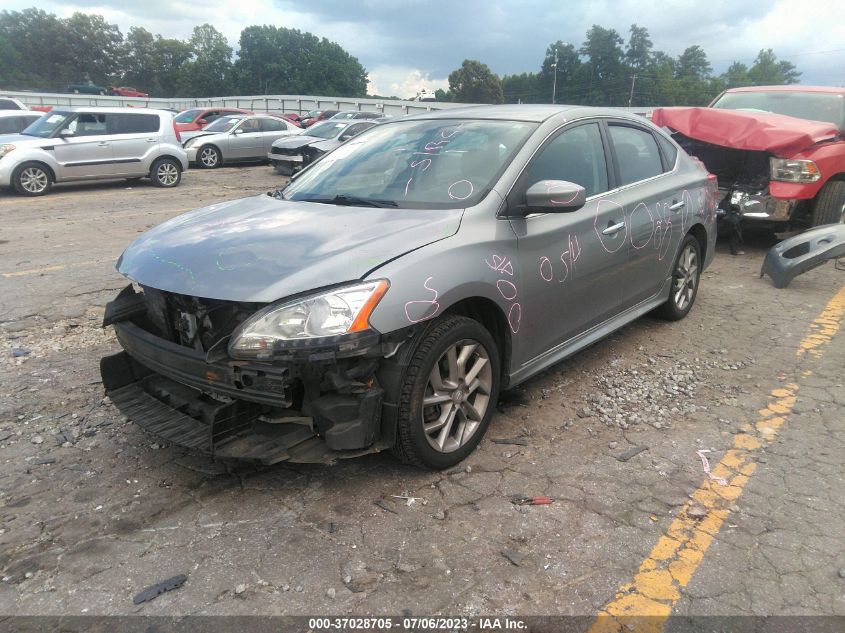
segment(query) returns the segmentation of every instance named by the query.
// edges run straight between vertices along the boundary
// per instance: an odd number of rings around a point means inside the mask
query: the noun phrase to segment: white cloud
[[[413,99],[418,92],[424,89],[433,92],[439,88],[448,90],[448,82],[447,78],[439,79],[432,79],[427,71],[404,66],[380,65],[369,71],[368,94],[377,94],[385,96],[395,96],[405,99]]]

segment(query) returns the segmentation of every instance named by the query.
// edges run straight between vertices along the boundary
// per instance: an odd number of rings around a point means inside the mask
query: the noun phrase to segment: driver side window
[[[564,131],[548,143],[534,158],[525,173],[523,182],[526,189],[540,180],[560,180],[572,182],[584,187],[587,197],[609,190],[607,167],[600,131],[598,123],[588,123]]]

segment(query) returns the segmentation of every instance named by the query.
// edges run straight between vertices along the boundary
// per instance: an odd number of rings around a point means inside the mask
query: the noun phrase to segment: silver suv
[[[105,107],[77,107],[51,110],[17,135],[0,136],[0,186],[11,186],[21,195],[36,196],[46,194],[55,183],[85,180],[149,177],[155,186],[174,187],[180,183],[182,171],[188,168],[187,157],[174,126],[172,113],[160,110]]]

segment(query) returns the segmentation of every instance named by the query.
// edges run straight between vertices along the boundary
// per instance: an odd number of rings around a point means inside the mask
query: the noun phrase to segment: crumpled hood
[[[118,271],[135,282],[162,290],[207,298],[251,302],[271,302],[294,294],[361,278],[370,270],[405,253],[454,234],[459,228],[463,210],[424,210],[359,207],[285,201],[261,195],[209,206],[174,218],[148,231],[133,242],[117,261]]]
[[[275,141],[271,147],[287,149],[296,149],[317,141],[321,141],[322,139],[302,133],[282,138]]]
[[[652,122],[659,126],[665,126],[694,139],[721,146],[744,150],[765,151],[781,157],[788,157],[817,143],[835,138],[840,132],[833,123],[806,120],[778,114],[756,113],[738,110],[695,107],[656,108],[652,114]]]

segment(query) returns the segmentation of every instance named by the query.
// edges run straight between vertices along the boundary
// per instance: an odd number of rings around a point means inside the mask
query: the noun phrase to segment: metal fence
[[[379,112],[391,116],[399,116],[477,104],[438,102],[425,102],[381,99],[353,98],[300,95],[269,95],[235,96],[199,99],[181,98],[155,98],[145,99],[130,97],[28,92],[2,92],[1,95],[13,97],[30,106],[124,106],[172,109],[177,111],[197,107],[235,107],[256,111],[281,111],[302,114],[315,109],[331,109]],[[643,115],[651,111],[653,107],[614,108]]]

